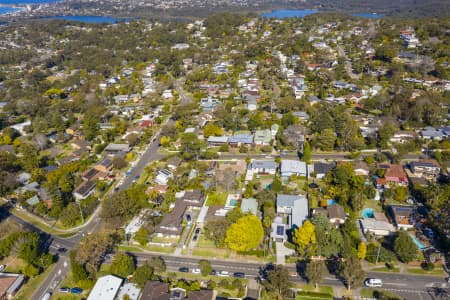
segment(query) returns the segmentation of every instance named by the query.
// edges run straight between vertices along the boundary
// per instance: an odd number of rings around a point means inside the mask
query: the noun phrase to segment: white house
[[[284,158],[281,162],[281,177],[289,177],[293,175],[300,176],[307,176],[307,166],[305,162],[296,160],[284,160]]]
[[[107,275],[99,278],[91,291],[87,300],[113,300],[115,299],[122,284],[123,279],[112,275]]]
[[[249,166],[249,168],[253,173],[254,174],[268,174],[275,175],[278,166],[276,162],[275,161],[263,160],[253,160]]]

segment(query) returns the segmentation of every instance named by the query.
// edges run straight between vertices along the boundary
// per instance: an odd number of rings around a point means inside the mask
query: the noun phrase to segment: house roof
[[[257,200],[254,198],[247,198],[249,199],[243,198],[241,204],[241,209],[243,213],[249,212],[255,215],[257,214],[258,206]]]
[[[253,160],[251,163],[251,167],[252,169],[256,168],[261,169],[275,169],[279,166],[278,165],[275,161],[265,160]]]
[[[89,194],[95,187],[95,182],[91,181],[86,181],[82,183],[74,190],[74,193],[81,194],[79,195],[85,196]]]
[[[292,195],[278,194],[277,197],[276,202],[277,200],[277,206],[283,206],[292,207],[294,206],[294,202],[300,199],[304,199],[305,197],[302,195]]]
[[[306,177],[307,171],[307,167],[306,163],[301,161],[295,160],[282,160],[281,163],[281,173],[290,173],[305,174]]]
[[[10,276],[2,274],[0,274],[0,296],[7,294],[7,293],[10,288],[14,283],[17,279],[17,276]]]
[[[117,294],[122,283],[123,279],[112,275],[108,275],[99,278],[91,291],[87,300],[114,300]]]
[[[392,164],[387,168],[384,176],[385,178],[390,177],[402,178],[406,178],[406,174],[401,165],[396,164]]]
[[[130,146],[127,144],[118,144],[110,143],[105,149],[106,152],[119,152],[123,151],[128,152],[130,151]]]
[[[373,218],[363,218],[365,219],[360,219],[359,221],[363,228],[364,232],[369,231],[382,231],[393,232],[395,231],[394,227],[390,223],[383,221],[377,220]]]
[[[140,300],[168,300],[170,299],[170,295],[168,292],[169,288],[169,284],[164,282],[154,281],[147,281],[142,292]]]
[[[208,136],[207,142],[210,143],[227,143],[229,138],[228,136],[210,136],[209,138]]]
[[[328,218],[331,219],[345,219],[346,217],[345,211],[343,206],[340,205],[336,203],[328,206],[327,205],[327,210]]]
[[[256,130],[254,140],[255,142],[260,141],[268,143],[271,141],[272,137],[271,131],[268,129],[264,130]]]
[[[238,134],[230,137],[228,141],[230,143],[235,143],[252,144],[253,142],[253,135],[251,134]]]
[[[332,170],[335,166],[332,162],[331,164],[325,163],[321,163],[319,162],[314,164],[314,172],[317,174],[325,174]]]

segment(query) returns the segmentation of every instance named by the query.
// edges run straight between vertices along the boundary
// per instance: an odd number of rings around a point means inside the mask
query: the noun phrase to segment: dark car
[[[216,270],[212,270],[210,274],[211,275],[216,276],[217,275],[217,271]]]
[[[198,228],[195,230],[195,234],[199,234],[201,230],[202,229]]]
[[[74,287],[70,289],[70,292],[73,294],[81,294],[83,291],[83,289],[76,287]]]
[[[197,241],[198,239],[198,235],[194,235],[193,237],[193,241]]]
[[[57,251],[63,253],[67,252],[67,249],[63,247],[61,247],[57,249]]]
[[[179,270],[179,272],[188,273],[189,272],[189,268],[185,267],[180,267]]]
[[[245,278],[245,273],[241,272],[235,272],[233,275],[233,277],[238,278]]]

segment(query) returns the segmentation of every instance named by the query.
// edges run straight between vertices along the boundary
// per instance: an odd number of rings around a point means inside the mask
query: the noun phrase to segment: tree
[[[322,260],[313,260],[309,261],[306,267],[305,274],[309,282],[315,285],[316,290],[317,289],[317,285],[321,282],[327,273],[327,269],[324,261]]]
[[[139,139],[139,138],[138,134],[134,133],[132,133],[128,135],[127,136],[126,138],[128,143],[131,147],[133,147],[138,143]]]
[[[276,293],[277,299],[284,299],[285,296],[287,296],[289,290],[292,285],[290,278],[289,272],[284,266],[280,265],[276,265],[274,269],[269,271],[267,275],[267,282],[264,282],[266,286],[266,289],[272,292]]]
[[[75,258],[75,252],[73,249],[70,253],[70,261],[71,271],[74,282],[78,282],[82,280],[86,280],[88,278],[88,274],[84,268],[83,265],[78,262]]]
[[[318,133],[314,141],[315,147],[319,148],[324,151],[331,151],[334,149],[334,145],[336,140],[336,136],[335,132],[331,129],[328,128],[323,130],[319,135]]]
[[[395,240],[394,243],[394,249],[397,255],[402,262],[407,263],[408,263],[413,260],[417,257],[417,247],[408,233],[404,231],[399,231],[398,235]]]
[[[205,260],[204,259],[199,261],[199,266],[202,276],[207,276],[211,273],[212,269],[211,261]]]
[[[363,260],[365,259],[367,252],[367,247],[365,243],[364,242],[360,242],[358,246],[358,250],[357,255],[358,259]]]
[[[199,154],[201,146],[200,140],[198,138],[197,134],[193,133],[186,133],[182,134],[180,139],[181,149],[181,154],[182,152],[184,158],[188,160],[195,158],[197,158]]]
[[[113,242],[111,236],[104,234],[91,234],[86,236],[81,240],[76,252],[75,258],[78,263],[80,263],[89,273],[93,274],[97,271],[101,261],[101,256],[110,250]]]
[[[223,247],[228,228],[231,224],[227,218],[220,218],[216,220],[208,221],[208,222],[205,227],[205,235],[209,240],[213,241],[216,246],[219,247]]]
[[[38,275],[39,273],[39,269],[31,264],[27,264],[23,269],[22,272],[24,276],[28,278],[32,278]]]
[[[137,232],[136,232],[134,236],[134,240],[138,242],[139,244],[143,246],[147,244],[149,241],[149,234],[148,230],[145,229],[145,227],[141,226]]]
[[[362,268],[361,264],[358,258],[354,257],[349,257],[351,258],[346,259],[341,262],[340,269],[340,276],[343,278],[348,289],[349,290],[354,286],[358,285],[362,283],[365,277],[365,273]]]
[[[210,122],[208,124],[204,126],[203,130],[203,134],[205,138],[207,138],[211,136],[221,136],[223,133],[223,129],[215,125],[214,123]]]
[[[297,250],[302,256],[304,255],[313,254],[316,242],[316,238],[315,229],[314,225],[307,219],[301,227],[294,230],[293,239],[294,244],[297,246]]]
[[[127,165],[127,163],[125,159],[119,156],[115,156],[112,161],[114,168],[119,169],[125,168]]]
[[[160,257],[153,257],[148,260],[149,266],[150,264],[153,268],[155,273],[165,272],[166,270],[166,264],[163,258],[159,256]]]
[[[263,228],[260,220],[257,216],[249,215],[239,218],[237,222],[231,225],[228,229],[226,233],[225,242],[230,249],[237,251],[248,251],[257,248],[261,242],[263,238],[264,234]]]
[[[147,281],[151,279],[152,279],[154,271],[153,267],[147,262],[141,266],[137,267],[133,275],[133,281],[141,288],[143,288]]]
[[[115,275],[125,278],[134,272],[136,267],[133,258],[127,254],[122,252],[120,252],[115,255],[110,267],[110,272]]]
[[[409,190],[405,187],[400,186],[395,188],[394,193],[393,199],[398,202],[405,202],[407,197],[408,191]]]
[[[307,163],[308,164],[310,163],[311,155],[311,147],[308,141],[305,141],[303,148],[303,155],[302,157],[303,161]]]

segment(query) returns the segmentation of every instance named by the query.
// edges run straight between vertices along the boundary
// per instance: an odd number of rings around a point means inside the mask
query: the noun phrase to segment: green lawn
[[[400,269],[398,267],[390,268],[390,269],[385,266],[381,267],[377,267],[370,270],[372,271],[377,272],[392,272],[396,273],[400,272]]]
[[[54,267],[56,265],[52,265],[45,271],[39,275],[33,278],[29,279],[19,291],[20,292],[16,295],[15,300],[29,300],[35,291],[40,285],[43,280],[45,280],[45,279]]]
[[[149,246],[144,246],[124,245],[120,245],[119,248],[119,250],[125,251],[136,252],[143,252],[147,251],[156,252],[169,253],[173,253],[175,249],[175,247],[169,247]]]
[[[426,275],[444,275],[446,274],[443,269],[439,268],[433,269],[435,270],[427,271],[421,268],[409,268],[407,269],[408,273]]]
[[[227,194],[228,193],[221,193],[215,192],[210,194],[209,193],[208,198],[206,204],[206,206],[220,205],[223,206],[226,204]]]

